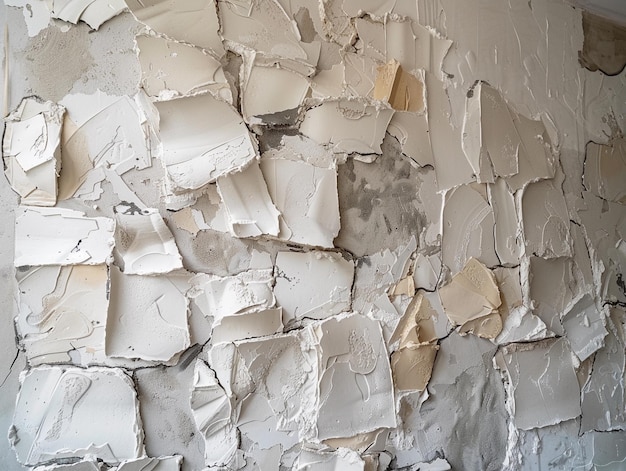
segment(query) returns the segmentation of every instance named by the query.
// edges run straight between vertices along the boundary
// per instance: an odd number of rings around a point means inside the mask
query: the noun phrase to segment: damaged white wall
[[[9,437],[0,441],[0,468],[44,471],[305,470],[620,470],[626,468],[626,284],[622,278],[626,264],[625,30],[558,0],[507,2],[499,0],[216,0],[4,0],[4,92],[3,177],[0,189],[3,316],[0,331],[0,427]]]

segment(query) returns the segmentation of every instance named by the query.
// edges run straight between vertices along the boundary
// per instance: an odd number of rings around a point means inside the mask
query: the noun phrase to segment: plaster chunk
[[[76,24],[80,21],[87,23],[92,29],[97,30],[103,23],[116,16],[126,9],[126,5],[124,0],[52,0],[50,4],[51,12],[51,16],[71,23]]]
[[[608,332],[605,327],[605,309],[598,309],[593,299],[589,295],[585,295],[573,305],[563,317],[562,324],[572,349],[581,362],[583,361],[604,346],[604,339]]]
[[[626,172],[626,141],[622,138],[612,140],[607,146],[591,142],[587,145],[585,159],[583,178],[584,184],[592,193],[601,198],[614,202],[622,204],[626,204],[626,186],[622,177]]]
[[[320,452],[303,449],[298,458],[296,464],[292,469],[300,471],[331,471],[339,469],[347,471],[365,471],[365,463],[359,454],[347,449],[343,448],[333,452]]]

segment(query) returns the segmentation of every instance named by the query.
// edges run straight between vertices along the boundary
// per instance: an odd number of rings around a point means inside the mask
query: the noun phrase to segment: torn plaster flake
[[[368,56],[348,51],[341,52],[342,61],[340,66],[344,74],[342,78],[343,90],[338,96],[357,97],[374,97],[375,85],[377,77],[377,72],[380,62]]]
[[[246,450],[245,457],[246,455],[246,464],[250,464],[248,459],[252,458],[254,467],[255,465],[256,467],[252,469],[257,469],[260,471],[270,471],[276,469],[280,469],[282,462],[282,447],[279,445],[263,450],[253,445],[251,450]]]
[[[102,462],[98,462],[95,458],[86,458],[82,460],[71,464],[55,464],[40,466],[31,469],[31,471],[102,471],[104,465]]]
[[[316,99],[337,98],[343,96],[344,92],[344,79],[346,72],[346,66],[343,62],[339,64],[335,64],[328,70],[319,69],[313,78],[311,80],[311,96]]]
[[[335,43],[345,49],[353,44],[357,36],[357,31],[351,19],[343,9],[343,0],[321,0],[319,4],[319,10],[322,22],[324,40]]]
[[[171,216],[170,216],[177,228],[185,231],[195,237],[198,233],[200,231],[200,227],[197,220],[196,221],[195,214],[200,211],[189,208],[191,207],[187,207],[180,210],[171,213]],[[200,218],[202,215],[200,212]]]
[[[460,185],[469,183],[475,180],[474,172],[468,161],[463,157],[461,129],[453,125],[451,121],[451,106],[444,83],[431,73],[425,73],[425,83],[427,91],[427,113],[431,146],[431,153],[433,158],[437,184],[439,190],[447,190]]]
[[[354,276],[354,262],[344,259],[339,253],[316,251],[302,253],[292,252],[277,252],[275,273],[276,281],[274,292],[278,305],[283,308],[285,326],[287,326],[306,318],[313,319],[322,319],[350,309],[352,284]]]
[[[182,260],[175,241],[173,235],[156,209],[149,209],[137,211],[132,207],[124,207],[124,205],[119,205],[115,207],[117,223],[116,230],[117,237],[116,250],[120,257],[122,270],[125,274],[144,275],[168,273],[182,268]]]
[[[514,267],[510,268],[504,267],[498,267],[493,270],[500,293],[502,303],[499,309],[500,314],[503,320],[506,320],[507,316],[515,311],[523,308],[524,298],[523,300],[520,272],[520,267]]]
[[[461,335],[472,334],[485,339],[495,339],[502,332],[503,322],[501,315],[497,312],[466,322],[460,327],[459,332]]]
[[[282,135],[279,148],[272,148],[263,153],[263,157],[272,158],[277,158],[306,163],[318,167],[326,169],[334,169],[343,157],[337,156],[325,147],[317,143],[308,137],[299,134],[294,136],[286,135]]]
[[[113,471],[180,471],[183,460],[183,456],[163,456],[155,458],[148,457],[131,460],[125,460],[118,466],[110,470]]]
[[[29,266],[62,265],[72,265],[79,264],[96,265],[106,263],[111,260],[111,255],[114,244],[114,236],[115,224],[112,219],[100,217],[92,218],[85,217],[83,212],[59,208],[44,208],[21,206],[16,210],[15,229],[15,254],[14,263],[16,267]]]
[[[218,325],[223,318],[251,312],[257,312],[272,308],[275,304],[275,299],[272,290],[273,278],[271,268],[261,270],[248,270],[233,276],[222,277],[206,274],[198,274],[191,278],[190,283],[193,288],[189,295],[205,315],[214,319],[214,324]]]
[[[488,195],[488,201],[493,210],[494,218],[494,233],[495,251],[501,265],[511,266],[519,264],[522,249],[521,246],[520,235],[521,229],[518,220],[514,196],[509,191],[505,181],[499,178],[494,183],[487,185]]]
[[[378,105],[374,105],[363,99],[325,100],[321,105],[308,109],[304,114],[304,118],[300,127],[300,132],[321,144],[330,145],[335,153],[382,154],[381,145],[388,125],[394,113],[393,109]]]
[[[222,176],[235,171],[240,171],[257,157],[256,147],[241,117],[232,106],[209,95],[205,94],[191,97],[156,103],[161,119],[161,137],[163,145],[163,161],[167,177],[175,188],[182,190],[194,190],[200,188]]]
[[[180,353],[190,346],[190,337],[188,325],[188,301],[185,295],[188,285],[189,275],[149,276],[126,275],[113,266],[110,270],[111,282],[111,289],[109,305],[109,313],[106,328],[106,355],[115,359],[125,359],[124,364],[130,367],[134,366],[133,360],[143,360],[151,362],[171,363],[176,361]]]
[[[513,344],[503,348],[496,358],[499,363],[499,367],[504,369],[509,378],[510,398],[513,402],[514,420],[516,427],[525,430],[553,425],[577,417],[581,414],[580,399],[580,390],[573,365],[571,352],[565,338],[526,344]]]
[[[359,17],[363,16],[363,13],[367,13],[374,18],[382,18],[386,15],[396,11],[396,0],[387,0],[383,1],[375,0],[369,0],[365,1],[361,0],[343,0],[342,5],[343,10],[349,17]]]
[[[391,365],[396,388],[401,391],[423,391],[426,387],[430,378],[435,359],[436,353],[438,349],[438,345],[413,345],[403,347],[391,354]]]
[[[132,379],[120,369],[60,367],[43,366],[28,370],[20,375],[20,387],[12,427],[12,445],[20,462],[26,466],[64,458],[79,458],[89,455],[108,463],[116,463],[123,460],[144,456],[142,423],[139,414],[139,404]]]
[[[334,163],[327,167],[322,167],[304,162],[283,158],[273,158],[268,154],[264,154],[260,166],[270,196],[276,209],[280,212],[278,238],[290,242],[323,247],[332,248],[334,240],[340,229],[340,220],[337,183],[337,170]],[[282,157],[282,151],[275,155]]]
[[[22,8],[23,15],[26,25],[29,37],[35,37],[50,24],[51,14],[48,4],[48,0],[5,0],[4,5]]]
[[[219,60],[225,53],[219,31],[220,27],[214,0],[127,0],[127,5],[134,17],[140,22],[146,25],[153,30],[177,41],[181,41],[210,51]]]
[[[386,443],[389,433],[389,429],[380,429],[372,432],[358,434],[352,437],[342,438],[337,438],[325,440],[321,443],[335,449],[346,448],[362,454],[367,451],[370,452],[375,452],[385,448]]]
[[[433,291],[436,289],[440,279],[442,271],[442,262],[440,253],[429,255],[418,253],[416,257],[413,269],[413,274],[414,284],[417,289],[423,289],[427,291]]]
[[[534,314],[528,309],[519,309],[508,315],[503,321],[502,330],[495,340],[496,344],[503,345],[516,342],[529,342],[553,337],[554,333],[547,327],[543,320]]]
[[[598,197],[614,202],[622,204],[626,204],[626,187],[622,177],[626,172],[626,141],[622,138],[612,140],[608,145],[603,145],[591,142],[587,145],[585,156],[583,179],[586,188]]]
[[[217,179],[217,189],[220,195],[227,214],[228,223],[231,234],[237,237],[257,237],[265,234],[275,236],[279,236],[279,219],[280,213],[272,201],[261,170],[257,161],[253,161],[248,167],[240,172],[232,173]]]
[[[551,181],[540,181],[530,185],[523,191],[522,204],[523,223],[526,249],[531,254],[542,257],[549,258],[571,255],[570,219],[565,199],[562,190]]]
[[[446,314],[441,302],[439,295],[436,291],[432,292],[422,291],[421,293],[429,302],[430,306],[434,312],[431,316],[431,318],[434,324],[434,329],[436,337],[441,340],[450,334],[454,328]]]
[[[20,195],[22,204],[41,206],[55,206],[57,197],[57,178],[61,165],[60,138],[65,108],[50,101],[45,102],[35,97],[23,99],[18,108],[7,116],[3,141],[3,156],[5,164],[5,174],[13,189]]]
[[[432,307],[429,300],[420,293],[413,297],[397,327],[389,344],[394,344],[399,341],[398,348],[408,347],[412,345],[423,345],[431,343],[437,340],[437,335],[434,322],[438,314]]]
[[[623,332],[619,324],[624,321],[624,313],[616,308],[611,308],[612,316],[607,320],[608,334],[604,340],[605,346],[596,352],[594,363],[591,373],[582,389],[581,404],[582,410],[581,433],[594,430],[598,431],[623,430],[626,426],[626,397],[624,386],[626,379],[626,352]]]
[[[366,471],[365,463],[359,453],[345,448],[340,448],[334,452],[325,452],[310,450],[303,448],[298,457],[297,461],[292,469],[295,471],[333,471],[337,470],[354,471]]]
[[[486,197],[482,192],[484,185],[463,185],[446,193],[443,210],[442,231],[442,261],[453,272],[459,271],[472,256],[488,266],[496,266],[500,262],[495,251],[495,242],[494,229],[495,219],[493,209],[489,204]]]
[[[228,0],[217,0],[221,29],[221,35],[232,50],[242,49],[255,51],[266,56],[279,57],[301,62],[314,67],[317,63],[319,52],[319,46],[302,42],[296,21],[289,17],[277,1],[273,0],[261,0],[257,2],[236,2]]]
[[[612,10],[617,13],[619,7],[586,0],[579,0],[575,3],[578,7],[585,8],[582,12],[582,28],[584,37],[582,49],[578,56],[580,65],[591,71],[600,71],[609,76],[620,74],[626,64],[626,51],[623,46],[626,38],[626,32],[623,21],[612,15]]]
[[[232,423],[233,409],[229,398],[219,383],[214,373],[203,360],[197,359],[195,364],[193,386],[190,398],[190,404],[196,426],[203,437],[205,442],[205,465],[210,466],[219,466],[228,465],[235,456],[239,441],[236,427]]]
[[[250,312],[223,317],[219,323],[214,326],[211,338],[213,345],[224,342],[231,342],[242,340],[267,336],[283,332],[282,313],[282,308],[271,308],[254,312]]]
[[[207,91],[226,102],[232,103],[232,93],[220,62],[209,54],[198,48],[174,41],[159,37],[146,35],[139,35],[135,37],[142,74],[142,87],[150,97],[158,99],[170,99],[176,96],[185,96]]]
[[[373,98],[387,102],[397,111],[402,111],[420,113],[425,112],[426,102],[424,79],[424,74],[423,70],[419,70],[416,75],[405,71],[397,60],[393,59],[382,66],[378,67],[375,85],[373,92]]]
[[[607,334],[605,326],[605,310],[608,311],[606,307],[599,309],[591,296],[587,294],[579,299],[568,311],[563,317],[562,322],[565,333],[572,349],[581,362],[591,356],[596,351],[604,346],[604,339]]]
[[[309,345],[310,341],[302,339],[300,335],[292,333],[263,339],[248,340],[236,343],[236,349],[241,359],[240,366],[244,367],[257,392],[267,400],[277,420],[277,429],[281,431],[297,431],[300,439],[314,438],[317,408],[317,378],[318,374],[316,353]],[[284,378],[291,378],[287,387]]]
[[[493,313],[496,313],[501,304],[501,297],[495,276],[491,270],[474,258],[470,258],[461,271],[454,275],[451,282],[439,289],[439,295],[446,314],[454,324],[463,326],[467,322],[482,318]]]
[[[256,60],[250,67],[245,77],[241,92],[241,105],[244,118],[250,124],[272,124],[274,114],[298,109],[307,95],[310,87],[308,78],[290,69],[279,62],[268,66],[259,65]]]
[[[389,359],[379,323],[359,314],[351,314],[344,317],[334,317],[324,320],[313,328],[319,344],[319,404],[317,420],[317,438],[323,440],[331,438],[350,437],[360,433],[368,432],[384,427],[394,428],[397,424],[393,396],[393,384]]]
[[[59,180],[59,199],[68,199],[76,194],[88,193],[106,177],[105,173],[92,174],[94,168],[99,167],[119,169],[121,173],[131,168],[144,169],[151,166],[151,144],[147,130],[151,127],[149,119],[153,119],[149,109],[140,108],[141,99],[124,96],[110,96],[97,90],[93,95],[73,94],[65,96],[60,103],[67,108],[61,142],[63,165]]]
[[[84,366],[90,364],[105,362],[104,347],[105,330],[108,306],[108,270],[106,265],[77,265],[73,266],[45,266],[17,272],[19,292],[19,307],[16,324],[20,339],[30,365],[62,363],[76,363]]]
[[[434,166],[434,158],[432,152],[429,127],[427,116],[423,114],[411,112],[395,112],[388,126],[387,132],[398,140],[402,149],[402,153],[408,157],[420,167],[428,166]]]
[[[592,462],[596,470],[609,471],[612,469],[618,469],[626,464],[626,442],[623,432],[607,433],[603,433],[593,432],[592,436],[593,442],[593,455]]]
[[[493,182],[493,176],[508,177],[518,173],[518,155],[525,151],[513,118],[515,114],[509,107],[498,91],[486,84],[479,82],[468,93],[466,104],[466,111],[463,124],[463,149],[466,157],[471,164],[479,181]]]
[[[71,23],[76,24],[80,21],[87,23],[92,29],[96,30],[105,22],[119,14],[127,8],[124,0],[52,0],[50,4],[52,17]]]
[[[530,257],[530,296],[533,302],[533,311],[547,326],[553,332],[558,335],[563,335],[563,328],[561,324],[561,318],[566,312],[567,307],[573,302],[577,291],[576,283],[573,271],[573,264],[571,259],[562,257],[548,260],[538,257]]]

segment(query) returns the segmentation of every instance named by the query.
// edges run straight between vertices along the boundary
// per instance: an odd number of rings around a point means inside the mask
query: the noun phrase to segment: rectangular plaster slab
[[[177,96],[189,96],[207,90],[224,101],[232,103],[232,94],[221,64],[217,59],[199,48],[159,37],[146,35],[138,35],[135,39],[142,72],[142,80],[141,85],[149,96],[158,99],[170,99]]]
[[[241,117],[232,106],[206,94],[163,102],[158,102],[156,106],[160,115],[160,134],[163,145],[163,162],[168,180],[174,189],[181,191],[198,189],[229,173],[242,169],[257,157],[256,146]]]
[[[106,265],[77,265],[73,266],[45,266],[17,272],[19,292],[18,311],[16,326],[29,363],[34,366],[42,364],[69,363],[84,365],[104,362],[104,338],[108,307],[108,269]]]
[[[31,466],[54,459],[93,456],[111,464],[143,456],[143,432],[139,411],[139,403],[131,378],[120,369],[60,367],[43,366],[24,372],[20,378],[20,388],[12,427],[9,433],[10,439],[20,462]]]
[[[285,326],[306,319],[322,319],[341,312],[349,310],[351,301],[351,291],[354,274],[354,264],[337,253],[316,251],[302,253],[292,252],[279,252],[276,257],[276,264],[275,271],[276,281],[274,292],[278,305],[283,308]]]
[[[96,265],[106,263],[110,260],[114,244],[115,223],[112,219],[101,217],[91,218],[85,217],[83,212],[58,208],[41,208],[22,206],[16,210],[15,229],[15,266],[71,265],[80,264]]]
[[[15,192],[20,195],[22,204],[41,206],[55,206],[57,198],[57,178],[61,165],[60,139],[65,108],[50,101],[45,102],[36,98],[25,98],[20,104],[17,109],[10,113],[5,120],[6,124],[3,140],[3,156],[5,167],[5,174]]]

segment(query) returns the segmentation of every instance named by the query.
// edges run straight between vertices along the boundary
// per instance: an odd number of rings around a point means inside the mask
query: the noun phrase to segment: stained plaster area
[[[433,469],[472,469],[621,469],[626,452],[624,440],[624,289],[619,262],[624,258],[624,242],[615,245],[614,229],[623,237],[624,187],[614,173],[624,171],[625,72],[609,75],[581,68],[578,53],[584,42],[581,12],[560,0],[522,2],[418,0],[403,11],[436,37],[452,41],[439,70],[412,71],[425,84],[430,132],[432,155],[412,155],[406,141],[390,135],[393,121],[381,142],[368,141],[380,128],[358,136],[358,146],[381,153],[337,158],[335,191],[328,186],[329,154],[356,150],[354,141],[318,132],[319,123],[336,117],[331,106],[313,108],[329,114],[304,116],[301,141],[290,141],[293,148],[307,151],[309,161],[280,159],[284,136],[295,137],[293,102],[262,116],[243,113],[258,142],[251,141],[242,124],[228,136],[246,143],[238,157],[244,168],[253,169],[244,150],[259,145],[260,165],[243,180],[229,179],[230,169],[199,184],[177,159],[153,159],[151,167],[125,173],[122,186],[112,173],[94,190],[102,195],[88,204],[77,198],[64,200],[57,206],[115,220],[125,230],[112,251],[111,286],[142,287],[141,292],[163,294],[158,303],[145,303],[139,295],[132,309],[146,316],[125,316],[130,326],[106,354],[86,344],[92,362],[128,371],[133,382],[119,387],[130,408],[136,391],[147,456],[183,455],[182,470],[197,470],[235,454],[232,444],[248,451],[246,469],[277,469],[271,442],[256,444],[249,438],[279,428],[284,461],[304,469],[369,469],[423,469],[416,463],[429,462]],[[143,78],[134,38],[146,30],[128,11],[111,18],[93,32],[85,23],[73,25],[57,20],[30,38],[21,8],[3,7],[2,26],[8,25],[8,86],[4,114],[17,108],[23,97],[34,95],[58,103],[69,94],[133,96]],[[0,184],[2,284],[0,342],[0,431],[11,427],[25,354],[15,348],[16,282],[13,247],[18,198],[4,177]],[[230,51],[227,75],[166,84],[159,107],[162,133],[184,116],[168,121],[167,99],[181,86],[244,101],[232,83],[249,81],[258,96],[263,84],[254,84],[253,66],[266,73],[269,65],[243,61],[241,74]],[[380,388],[361,411],[372,423],[342,415],[339,426],[327,422],[343,408],[329,384],[348,375],[358,384],[366,377]],[[545,168],[537,168],[536,153],[515,151],[519,167],[502,170],[492,149],[501,144],[488,126],[503,116],[501,132],[517,136],[519,149],[538,141],[550,144]],[[281,225],[255,225],[219,204],[257,184],[259,174],[265,181],[255,214],[282,215]],[[151,329],[160,337],[152,307],[180,313],[188,309],[188,339],[185,320],[169,318],[171,341],[158,351],[141,341]],[[313,185],[310,200],[294,208],[282,196],[277,174],[299,185]],[[299,227],[298,210],[317,213],[316,200],[333,220],[332,201],[315,198],[335,194],[341,229],[314,217]],[[0,462],[7,471],[23,469],[6,439],[0,441]],[[151,237],[135,245],[134,218],[145,218],[149,207],[164,216],[138,226]],[[293,11],[304,41],[309,41],[318,20]],[[311,56],[295,61],[287,46],[285,68],[306,77]],[[247,321],[260,314],[276,320],[240,337]],[[266,359],[280,366],[284,378],[276,384],[264,375]],[[113,296],[108,301],[108,335],[115,335],[112,319],[122,315]],[[339,46],[350,42],[339,21],[329,34]],[[142,284],[143,270],[179,270],[178,275],[156,276]],[[328,73],[338,51],[324,50],[318,64]],[[302,442],[317,443],[323,438],[330,448],[299,451],[298,433]],[[354,2],[345,2],[362,29],[370,26]],[[157,260],[141,250],[157,237],[162,247]],[[232,300],[246,299],[245,318],[227,314],[240,308]],[[348,332],[356,326],[369,337],[363,346]],[[526,191],[507,197],[529,171]],[[217,330],[231,342],[211,349]],[[359,467],[365,449],[379,461]],[[316,93],[325,96],[331,88],[320,77]],[[368,83],[357,83],[350,93],[368,91]],[[339,2],[324,2],[330,17]],[[274,266],[275,280],[269,285],[265,273]],[[328,399],[322,404],[307,403],[320,394]],[[231,38],[237,36],[226,21],[222,26]],[[446,156],[468,156],[457,165]],[[316,279],[320,290],[310,291],[309,279]],[[344,437],[364,432],[360,438],[342,442]],[[267,120],[274,129],[263,129],[258,120]],[[290,381],[302,389],[279,388]],[[162,144],[177,151],[175,139]],[[176,60],[187,48],[177,44]],[[226,46],[241,54],[235,40]],[[321,363],[306,355],[315,349]],[[246,336],[273,339],[274,345]],[[195,192],[208,183],[210,192]],[[262,393],[250,393],[253,382]]]

